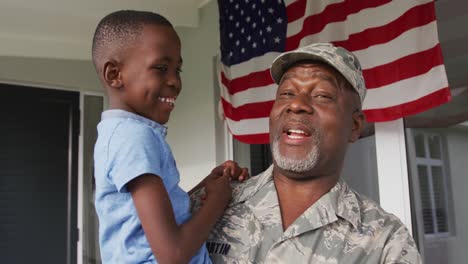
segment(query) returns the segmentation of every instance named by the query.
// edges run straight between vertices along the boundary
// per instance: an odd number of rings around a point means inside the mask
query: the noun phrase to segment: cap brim
[[[276,58],[273,62],[271,66],[270,71],[271,77],[278,85],[284,73],[293,65],[300,61],[309,60],[315,60],[323,62],[327,64],[336,69],[336,67],[328,61],[324,59],[320,56],[314,54],[303,52],[292,51],[290,52],[284,53]]]

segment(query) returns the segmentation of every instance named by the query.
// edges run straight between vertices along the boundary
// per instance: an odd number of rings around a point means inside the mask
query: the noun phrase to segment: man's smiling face
[[[275,165],[281,169],[296,175],[299,180],[312,174],[316,177],[340,172],[342,163],[348,142],[355,140],[352,131],[354,126],[353,117],[355,102],[357,94],[344,84],[344,78],[332,68],[321,63],[306,62],[297,64],[286,71],[280,81],[274,105],[270,114],[270,139]]]

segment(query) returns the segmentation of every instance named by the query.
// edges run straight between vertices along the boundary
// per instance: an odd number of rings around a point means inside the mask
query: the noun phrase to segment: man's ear
[[[107,86],[111,88],[120,89],[123,85],[122,79],[121,78],[121,74],[120,67],[117,61],[113,60],[109,60],[104,64],[102,73],[103,75],[103,79],[107,85]]]
[[[361,134],[362,130],[364,126],[364,117],[365,119],[363,112],[359,109],[357,109],[353,112],[352,117],[352,123],[353,121],[351,133],[349,141],[350,142],[352,143],[358,140]]]

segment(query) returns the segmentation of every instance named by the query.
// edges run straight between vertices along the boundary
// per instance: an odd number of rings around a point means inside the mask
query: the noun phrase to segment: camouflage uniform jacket
[[[284,231],[282,225],[279,205],[277,195],[272,176],[273,165],[263,173],[233,188],[233,198],[224,215],[218,222],[208,238],[207,248],[214,263],[373,263],[422,263],[414,241],[405,227],[396,216],[385,212],[375,203],[351,190],[344,182],[340,181],[326,194],[310,207]],[[199,207],[199,199],[201,192],[193,194],[195,212]]]

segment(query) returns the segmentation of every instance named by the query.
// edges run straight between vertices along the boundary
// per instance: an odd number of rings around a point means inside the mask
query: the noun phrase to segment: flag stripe
[[[408,55],[426,50],[431,48],[438,44],[438,40],[437,35],[433,33],[436,28],[436,22],[434,21],[426,25],[409,30],[399,36],[391,41],[383,44],[371,46],[364,50],[353,51],[353,53],[358,57],[363,69],[369,69],[385,64],[390,63]],[[418,45],[415,45],[415,40],[418,40]]]
[[[249,89],[249,88],[269,85],[274,82],[272,81],[269,69],[259,72],[254,72],[249,74],[249,75],[234,79],[230,80],[225,76],[224,71],[221,74],[221,78],[223,85],[227,87],[230,94],[234,94]]]
[[[322,13],[315,15],[309,16],[304,20],[304,24],[300,32],[292,36],[288,36],[286,43],[286,50],[292,50],[298,48],[302,40],[305,36],[315,34],[322,31],[329,23],[346,20],[347,16],[352,14],[357,13],[361,10],[378,6],[383,5],[391,1],[392,0],[378,0],[370,1],[354,0],[350,0],[339,4],[332,4],[328,5]]]
[[[424,75],[415,76],[415,77],[403,80],[375,89],[369,90],[363,105],[363,109],[372,109],[385,108],[415,100],[422,97],[426,94],[431,93],[448,86],[447,79],[439,77],[446,73],[443,65],[432,68],[432,69]],[[411,90],[411,94],[407,92]]]
[[[268,133],[269,124],[269,120],[268,116],[263,118],[249,119],[239,121],[235,121],[228,118],[226,118],[226,120],[230,129],[233,134],[238,135],[257,134]]]
[[[269,133],[261,133],[263,134],[259,134],[241,135],[233,135],[236,140],[249,144],[268,144],[269,142]]]
[[[276,95],[277,85],[274,83],[266,86],[250,89],[231,95],[229,93],[224,85],[221,85],[222,89],[221,90],[221,97],[234,107],[238,107],[248,103],[257,102],[262,102],[274,100]]]
[[[335,4],[344,2],[344,0],[330,0],[328,1],[299,1],[289,4],[291,5],[286,5],[286,11],[288,18],[289,25],[288,26],[288,36],[294,35],[298,33],[301,29],[304,22],[304,19],[312,15],[318,14],[324,11],[326,7],[331,4]],[[299,9],[302,7],[306,8],[303,10]],[[301,14],[303,16],[298,16],[297,14]],[[302,2],[303,2],[306,2],[305,6]],[[300,4],[297,3],[300,2]]]
[[[433,3],[428,3],[426,4],[417,6],[410,9],[395,20],[391,22],[381,26],[367,29],[359,33],[351,34],[347,40],[343,41],[333,41],[334,45],[343,47],[350,51],[353,51],[365,49],[371,45],[375,45],[388,42],[399,36],[406,31],[415,28],[425,25],[435,20],[435,13],[430,12],[433,7]],[[372,39],[371,43],[368,39]]]
[[[402,115],[410,115],[419,113],[440,105],[447,102],[451,99],[450,88],[446,87],[441,89],[422,97],[410,102],[398,105],[385,108],[365,110],[364,112],[367,120],[371,120],[374,122],[379,122],[398,119],[402,117]],[[265,141],[264,140],[265,144],[269,141]]]
[[[292,3],[286,8],[286,12],[288,20],[289,23],[293,22],[301,18],[306,14],[307,0],[299,0]]]
[[[269,69],[271,64],[276,57],[281,53],[278,52],[270,52],[260,57],[256,57],[248,61],[234,65],[228,67],[222,64],[220,69],[225,73],[226,78],[231,80],[239,78],[245,76],[249,74],[253,71],[255,72],[264,70]]]
[[[236,108],[235,108],[223,98],[222,99],[222,103],[225,116],[234,121],[239,121],[243,119],[248,119],[259,118],[269,116],[270,111],[275,101],[271,101],[255,103],[245,104]]]
[[[346,41],[349,37],[351,35],[363,32],[367,29],[381,27],[397,19],[405,12],[419,5],[423,5],[431,0],[414,1],[400,0],[395,0],[375,8],[369,8],[362,10],[357,13],[351,14],[343,21],[339,21],[328,24],[324,27],[322,31],[304,37],[301,41],[301,46],[317,42],[325,42]],[[297,21],[288,26],[288,37],[293,36],[298,34],[303,26],[303,22]],[[370,39],[366,39],[365,43],[372,40]],[[312,5],[316,5],[314,0]]]
[[[386,85],[405,79],[426,73],[434,67],[444,64],[440,52],[440,45],[438,44],[435,46],[427,50],[409,55],[390,63],[375,67],[371,69],[363,70],[363,74],[367,89],[379,88]]]

